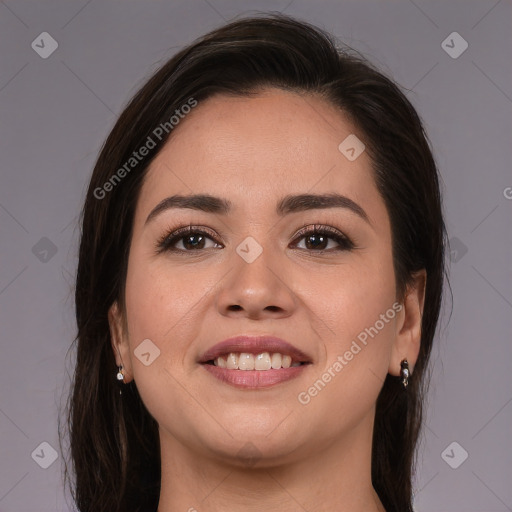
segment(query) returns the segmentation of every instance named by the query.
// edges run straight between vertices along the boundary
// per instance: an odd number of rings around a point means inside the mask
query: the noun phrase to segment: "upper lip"
[[[259,354],[264,352],[277,353],[290,356],[293,362],[301,362],[308,363],[312,362],[309,356],[288,342],[278,337],[265,335],[255,336],[243,335],[229,338],[216,344],[203,353],[199,360],[200,363],[205,363],[214,360],[218,357],[232,353],[246,353]]]

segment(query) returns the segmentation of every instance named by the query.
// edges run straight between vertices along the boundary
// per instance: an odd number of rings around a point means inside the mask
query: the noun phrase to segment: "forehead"
[[[172,194],[206,193],[222,197],[230,197],[236,208],[250,207],[252,201],[275,208],[276,199],[286,194],[311,192],[318,193],[337,191],[349,196],[356,201],[363,201],[363,196],[378,199],[373,180],[369,156],[364,152],[352,162],[340,151],[339,146],[347,137],[356,135],[361,141],[365,139],[348,120],[341,110],[316,96],[299,94],[275,89],[269,89],[250,97],[215,96],[200,103],[175,127],[169,139],[152,163],[147,173],[139,200],[141,215],[145,214],[162,199]]]

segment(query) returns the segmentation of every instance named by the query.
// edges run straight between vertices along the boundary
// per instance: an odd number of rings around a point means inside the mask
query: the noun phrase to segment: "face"
[[[121,312],[114,305],[110,316],[116,360],[125,367],[126,383],[133,378],[148,410],[159,424],[161,437],[199,454],[238,461],[252,442],[260,465],[305,458],[334,443],[346,441],[358,429],[371,424],[376,400],[388,371],[397,376],[402,355],[413,367],[418,344],[409,326],[406,308],[397,302],[389,216],[372,177],[371,162],[365,150],[355,160],[350,150],[342,154],[338,145],[352,134],[364,142],[364,138],[337,109],[321,99],[268,88],[250,99],[215,96],[196,106],[177,127],[148,170],[136,208],[126,282],[126,331],[121,330]],[[279,337],[302,353],[300,357],[293,353],[292,363],[302,363],[289,369],[247,370],[222,368],[223,362],[202,364],[201,357],[219,342],[238,335]],[[208,195],[228,203],[229,208],[216,210],[214,200],[204,206],[155,208],[170,196]],[[245,352],[256,354],[268,352],[271,366],[273,353],[292,354],[291,348],[258,341]],[[322,204],[308,196],[301,201],[289,199],[304,194],[309,196],[336,195],[343,196],[336,204]],[[263,366],[268,365],[267,355],[256,357]],[[236,360],[244,349],[232,349],[237,356],[226,356]],[[253,356],[242,356],[250,369]]]

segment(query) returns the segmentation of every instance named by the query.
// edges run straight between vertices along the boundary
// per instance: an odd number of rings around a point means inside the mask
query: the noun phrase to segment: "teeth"
[[[231,369],[238,369],[238,355],[233,353],[230,353],[227,358],[227,363],[226,368]]]
[[[248,353],[230,353],[226,356],[220,356],[214,360],[214,365],[224,368],[230,369],[249,370],[265,370],[285,368],[300,366],[301,363],[297,362],[292,363],[292,358],[288,355],[283,355],[279,353],[272,353],[264,352],[256,355]]]
[[[271,369],[271,360],[270,355],[267,351],[263,353],[259,354],[254,358],[255,360],[254,370],[267,370]]]
[[[281,368],[282,357],[281,354],[277,353],[273,353],[275,354],[272,354],[271,365],[273,369],[277,369]]]
[[[255,364],[254,356],[252,354],[246,353],[241,353],[239,357],[238,368],[241,370],[254,370]]]
[[[289,368],[291,365],[291,356],[287,355],[283,355],[285,356],[282,356],[282,362],[281,364],[283,368]]]

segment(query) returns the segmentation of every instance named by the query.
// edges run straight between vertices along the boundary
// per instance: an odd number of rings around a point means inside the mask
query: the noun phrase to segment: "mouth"
[[[206,361],[204,364],[208,364],[231,370],[253,371],[251,370],[264,371],[283,369],[300,366],[308,363],[304,361],[293,360],[291,356],[287,354],[264,352],[256,354],[245,352],[237,353],[231,352],[227,354],[219,356],[214,359]]]
[[[213,346],[202,355],[198,362],[212,375],[223,382],[239,388],[249,388],[253,389],[272,386],[287,381],[300,375],[305,368],[313,362],[311,357],[282,339],[268,336],[239,336],[224,341]]]

